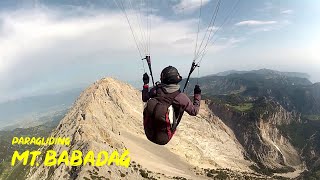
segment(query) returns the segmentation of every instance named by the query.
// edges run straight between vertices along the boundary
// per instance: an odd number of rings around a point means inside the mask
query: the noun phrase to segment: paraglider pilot
[[[180,91],[180,87],[179,83],[182,79],[178,71],[175,67],[169,66],[162,70],[160,80],[162,82],[149,90],[149,82],[150,78],[146,72],[143,76],[143,80],[144,84],[142,92],[142,98],[143,102],[147,102],[143,113],[144,117],[144,127],[145,133],[148,139],[153,142],[160,145],[165,145],[170,141],[176,130],[176,129],[180,122],[184,112],[186,112],[192,116],[196,116],[199,112],[201,97],[201,90],[199,85],[195,85],[194,91],[193,104],[188,96]]]

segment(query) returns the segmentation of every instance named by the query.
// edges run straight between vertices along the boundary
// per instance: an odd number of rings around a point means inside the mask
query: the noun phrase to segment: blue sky
[[[139,80],[144,72],[139,53],[124,15],[112,0],[72,0],[68,1],[60,0],[1,0],[0,8],[0,101],[26,96],[60,91],[81,86],[85,86],[103,77],[110,76],[129,82]],[[212,41],[208,42],[207,52],[203,59],[199,72],[200,76],[233,69],[238,70],[248,70],[266,68],[283,71],[296,71],[309,73],[313,82],[320,81],[320,63],[319,59],[320,39],[320,23],[316,20],[320,15],[320,1],[268,0],[253,1],[249,0],[240,0],[232,16],[213,37]],[[150,16],[150,50],[156,79],[163,68],[169,65],[176,66],[185,78],[194,55],[198,26],[198,19],[201,0],[171,0],[165,1],[131,0],[133,9],[128,0],[124,3],[131,23],[137,39],[148,39],[146,35],[147,16]],[[202,13],[198,39],[200,44],[212,15],[219,0],[202,0]],[[236,2],[232,0],[222,0],[214,26],[210,28],[213,33],[217,30]],[[147,12],[147,2],[152,4]]]

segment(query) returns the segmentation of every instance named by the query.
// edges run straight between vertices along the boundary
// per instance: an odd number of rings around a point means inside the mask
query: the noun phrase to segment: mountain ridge
[[[64,149],[71,151],[75,149],[81,149],[84,153],[90,150],[96,151],[105,150],[110,151],[117,149],[129,148],[131,153],[132,160],[145,168],[143,171],[151,171],[150,176],[168,179],[173,179],[174,176],[183,177],[190,179],[206,179],[204,174],[200,176],[193,172],[193,168],[202,165],[203,168],[219,168],[228,167],[234,170],[239,170],[249,172],[253,172],[248,166],[252,164],[244,158],[241,145],[237,142],[232,132],[229,128],[219,121],[217,117],[211,116],[203,101],[200,114],[196,118],[185,115],[177,133],[172,140],[167,146],[158,146],[148,141],[144,135],[142,123],[142,116],[143,104],[141,101],[141,92],[127,84],[111,78],[105,78],[96,82],[85,90],[79,97],[72,108],[58,126],[52,133],[53,136],[70,136],[72,144],[70,148],[56,146],[50,147],[60,153]],[[55,179],[72,177],[71,174],[76,172],[77,176],[73,179],[89,178],[94,170],[91,166],[84,166],[78,167],[73,170],[69,169],[64,165],[57,167],[45,168],[42,162],[39,167],[33,167],[29,172],[28,179],[39,179],[47,178]],[[124,173],[126,178],[133,179],[143,179],[141,172],[135,169],[134,164],[127,169],[115,166],[106,166],[100,167],[97,175],[116,179]],[[206,133],[202,134],[196,126],[206,127]],[[171,158],[167,159],[163,154],[156,154],[157,151],[163,152]],[[207,121],[214,121],[216,125],[221,124],[217,127]],[[190,133],[194,133],[194,136],[190,137]],[[46,151],[45,147],[42,151]]]
[[[88,165],[68,168],[63,164],[59,166],[45,167],[43,163],[39,158],[40,166],[31,168],[27,175],[27,179],[57,179],[62,178],[83,179],[97,177],[107,177],[113,179],[121,177],[132,179],[144,179],[145,177],[159,179],[175,179],[175,177],[191,179],[208,179],[219,175],[219,169],[230,169],[222,172],[227,176],[265,178],[271,178],[273,173],[284,173],[291,177],[295,177],[305,168],[298,151],[289,140],[290,136],[286,136],[278,126],[287,126],[293,122],[302,123],[299,113],[287,111],[281,104],[265,98],[251,100],[252,105],[239,106],[235,104],[221,104],[215,99],[208,99],[201,102],[201,108],[198,116],[192,117],[185,114],[173,139],[165,146],[158,146],[148,141],[144,135],[142,121],[143,104],[141,100],[141,92],[127,84],[111,78],[104,78],[91,85],[79,96],[71,109],[53,132],[52,136],[62,136],[71,137],[71,147],[58,146],[42,147],[41,152],[53,149],[59,154],[64,150],[71,152],[77,149],[82,150],[84,154],[91,150],[97,153],[102,150],[110,152],[114,150],[122,152],[124,148],[129,149],[132,162],[128,169],[113,165],[96,168]],[[170,158],[165,158],[164,154]],[[296,158],[290,159],[291,156]]]
[[[266,75],[279,75],[291,77],[296,77],[309,79],[310,77],[310,75],[306,73],[298,72],[283,72],[269,69],[263,68],[264,69],[252,70],[247,71],[231,70],[225,71],[210,75],[207,76],[215,76],[213,75],[220,76],[226,76],[232,74],[239,74],[252,73]]]

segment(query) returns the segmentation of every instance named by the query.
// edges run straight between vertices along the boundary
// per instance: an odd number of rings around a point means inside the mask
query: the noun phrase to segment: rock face
[[[314,101],[316,105],[315,104],[315,108],[313,108],[313,112],[315,112],[320,113],[320,83],[317,83],[313,84],[313,85],[311,89],[311,94],[313,98],[312,100]]]
[[[92,179],[96,178],[111,179],[120,179],[120,177],[127,179],[144,179],[146,172],[148,177],[166,179],[170,179],[175,176],[184,177],[190,179],[201,179],[205,176],[196,175],[193,171],[195,167],[218,168],[228,168],[232,170],[243,171],[252,171],[248,168],[252,163],[244,157],[245,149],[237,139],[231,128],[227,126],[216,116],[212,113],[203,101],[198,117],[184,116],[176,133],[171,142],[165,146],[158,146],[148,141],[144,135],[142,123],[142,116],[143,104],[141,101],[141,93],[129,85],[111,78],[106,78],[96,82],[85,90],[76,101],[71,109],[53,132],[51,136],[58,137],[71,137],[71,146],[54,145],[47,147],[43,147],[41,150],[43,154],[48,150],[55,150],[59,156],[66,149],[70,155],[73,150],[81,150],[85,155],[88,151],[92,151],[96,154],[103,150],[110,153],[117,149],[121,153],[125,147],[130,150],[131,165],[127,168],[115,165],[95,167],[89,165],[70,167],[63,164],[49,167],[45,167],[43,161],[39,160],[39,167],[33,166],[27,175],[28,179]]]
[[[309,170],[315,170],[319,171],[320,169],[320,136],[319,132],[316,132],[308,139],[306,144],[303,148],[302,151],[302,155],[306,160],[306,164]]]
[[[140,94],[134,88],[111,79],[104,79],[95,83],[83,92],[77,100],[70,111],[53,132],[51,136],[58,137],[71,137],[71,143],[70,147],[56,145],[46,148],[55,150],[59,155],[64,150],[71,152],[74,150],[80,150],[85,154],[92,149],[97,155],[102,149],[111,153],[116,149],[122,150],[126,146],[120,139],[118,134],[122,131],[130,131],[138,134],[142,134],[141,125],[137,119],[141,119],[141,115],[142,103],[137,103],[137,98]],[[29,179],[78,179],[91,178],[89,173],[97,171],[97,176],[109,177],[109,179],[115,179],[128,172],[127,178],[131,179],[137,179],[141,176],[136,172],[131,173],[129,169],[123,168],[116,166],[103,166],[96,169],[89,165],[70,168],[64,164],[57,167],[53,166],[49,168],[42,163],[38,168],[34,168],[30,170]]]
[[[294,167],[302,164],[299,153],[292,145],[287,138],[280,133],[279,126],[291,124],[293,122],[300,122],[300,118],[299,114],[286,111],[279,103],[271,102],[265,99],[260,99],[261,102],[255,106],[251,112],[241,112],[233,111],[228,107],[214,103],[210,103],[209,107],[216,115],[220,117],[227,126],[231,128],[242,146],[245,147],[245,152],[248,158],[257,163],[260,168],[271,169],[275,172],[279,171],[283,171],[289,167]]]
[[[286,170],[290,167],[296,167],[301,165],[302,161],[298,152],[291,144],[287,136],[283,135],[278,127],[296,122],[301,124],[300,114],[287,111],[279,104],[262,98],[250,112],[239,112],[231,110],[228,106],[221,105],[210,101],[202,101],[199,113],[195,118],[185,114],[172,140],[166,146],[159,146],[148,141],[144,134],[142,120],[143,104],[141,100],[141,92],[129,85],[111,78],[105,78],[96,82],[81,93],[71,109],[52,133],[52,137],[71,137],[71,146],[52,145],[41,149],[43,155],[49,150],[55,150],[59,156],[65,149],[70,154],[75,150],[80,150],[85,154],[92,150],[96,156],[101,151],[106,151],[110,153],[116,150],[121,154],[124,149],[128,149],[131,160],[131,164],[128,168],[114,165],[108,165],[97,167],[86,165],[70,167],[64,164],[48,167],[44,167],[43,157],[39,158],[39,166],[32,167],[27,175],[28,179],[92,179],[96,178],[109,179],[142,179],[146,178],[171,179],[182,177],[189,179],[204,179],[208,178],[205,174],[197,173],[195,169],[208,168],[213,169],[224,168],[243,173],[252,173],[252,166],[261,167],[278,171]],[[303,155],[314,160],[310,163],[318,162],[318,146],[315,146],[319,140],[319,135],[315,134],[309,141],[310,146],[305,147]]]

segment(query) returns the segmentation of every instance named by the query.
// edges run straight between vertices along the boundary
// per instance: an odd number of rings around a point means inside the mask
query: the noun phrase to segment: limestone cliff
[[[42,153],[52,149],[56,151],[59,156],[63,150],[67,150],[70,154],[74,150],[80,150],[85,154],[89,151],[94,151],[96,155],[101,150],[111,152],[117,150],[122,153],[124,147],[130,150],[131,165],[127,168],[114,165],[98,167],[94,167],[89,165],[70,167],[63,164],[59,166],[45,167],[41,158],[39,158],[39,166],[32,167],[27,175],[28,179],[91,179],[95,178],[110,179],[144,179],[145,176],[157,179],[171,179],[174,177],[184,177],[190,179],[203,179],[208,177],[194,172],[195,167],[214,168],[228,168],[232,170],[244,172],[251,171],[249,167],[252,163],[244,158],[245,149],[238,141],[231,128],[227,126],[216,116],[212,113],[204,102],[202,102],[200,113],[197,117],[184,116],[176,134],[168,145],[164,146],[158,146],[148,141],[144,135],[142,123],[142,116],[143,104],[141,101],[141,93],[129,85],[111,78],[106,78],[96,82],[85,90],[79,97],[71,109],[53,132],[51,136],[58,137],[71,137],[71,146],[65,146],[55,145],[41,148]]]
[[[232,129],[238,140],[245,149],[246,156],[253,161],[256,162],[258,167],[265,169],[269,169],[273,172],[280,172],[294,170],[290,167],[294,167],[302,165],[302,162],[299,153],[296,149],[290,142],[288,138],[281,133],[278,127],[282,125],[287,125],[293,122],[300,122],[300,114],[293,112],[289,112],[283,108],[280,104],[262,98],[254,105],[253,109],[247,112],[240,112],[232,110],[230,107],[212,102],[209,107],[215,114],[221,118],[226,125]]]

